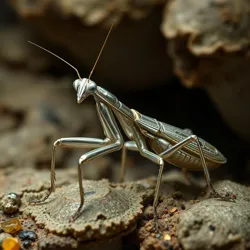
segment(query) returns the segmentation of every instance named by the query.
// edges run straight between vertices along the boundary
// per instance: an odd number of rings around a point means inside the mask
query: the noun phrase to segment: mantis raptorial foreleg
[[[67,138],[61,138],[55,141],[53,145],[52,155],[51,164],[51,169],[50,173],[51,185],[48,195],[47,195],[43,198],[39,200],[33,200],[29,202],[32,203],[39,203],[43,202],[48,199],[51,194],[51,193],[55,191],[55,182],[56,178],[55,169],[55,160],[56,148],[82,148],[80,149],[89,148],[94,148],[101,147],[107,144],[107,139],[90,138],[80,137],[71,137]],[[78,173],[81,173],[81,169],[78,168]]]

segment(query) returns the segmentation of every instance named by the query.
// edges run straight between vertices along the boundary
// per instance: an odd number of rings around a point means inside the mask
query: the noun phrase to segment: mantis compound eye
[[[82,82],[78,79],[74,81],[73,83],[73,87],[77,92],[78,87],[80,86],[80,82]]]

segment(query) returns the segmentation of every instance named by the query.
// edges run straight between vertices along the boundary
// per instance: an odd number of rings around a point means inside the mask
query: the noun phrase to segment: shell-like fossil
[[[84,206],[80,215],[74,222],[69,222],[72,216],[76,211],[79,205],[80,200],[79,195],[79,189],[78,184],[73,184],[56,189],[55,193],[49,198],[49,200],[40,205],[28,205],[26,202],[37,197],[37,193],[25,193],[23,197],[24,206],[20,209],[25,213],[31,214],[32,217],[35,217],[36,223],[42,224],[51,232],[61,235],[72,235],[83,241],[99,240],[111,237],[127,231],[135,226],[137,219],[141,216],[143,207],[143,198],[145,198],[145,189],[142,185],[136,184],[128,184],[123,187],[118,185],[112,186],[106,179],[98,181],[83,180],[85,195],[85,201]],[[148,192],[152,195],[153,192]]]

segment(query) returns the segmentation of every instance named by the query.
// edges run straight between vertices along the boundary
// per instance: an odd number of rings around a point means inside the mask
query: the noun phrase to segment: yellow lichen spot
[[[8,238],[5,238],[2,244],[2,249],[5,250],[20,250],[20,244],[16,238],[10,237],[6,237]]]
[[[21,230],[22,227],[20,222],[18,218],[14,218],[10,219],[6,221],[1,223],[1,226],[4,231],[4,232],[12,234],[13,233],[15,233]]]
[[[169,234],[165,233],[164,234],[163,239],[166,241],[170,241],[171,240],[171,236]]]

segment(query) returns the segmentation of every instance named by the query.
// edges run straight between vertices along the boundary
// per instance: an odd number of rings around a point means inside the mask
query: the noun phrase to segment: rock
[[[140,240],[140,247],[144,250],[156,249],[195,250],[218,250],[227,249],[231,250],[240,249],[244,250],[249,249],[250,243],[250,188],[228,180],[219,181],[214,184],[215,191],[224,196],[229,195],[234,195],[236,202],[230,202],[222,201],[218,199],[208,198],[209,190],[204,196],[204,186],[200,181],[195,185],[185,183],[180,173],[172,172],[163,176],[160,201],[157,209],[158,219],[156,225],[153,216],[153,207],[150,205],[146,207],[138,228],[137,235]]]
[[[23,240],[28,240],[35,241],[37,238],[37,234],[33,231],[26,231],[22,230],[19,234],[19,238],[21,238]]]
[[[95,240],[99,240],[114,236],[131,229],[134,228],[136,222],[142,213],[143,205],[142,206],[143,201],[142,197],[146,190],[141,185],[139,190],[137,184],[120,187],[117,185],[111,187],[107,180],[95,181],[89,181],[85,180],[83,181],[85,193],[85,204],[81,213],[75,221],[69,222],[70,219],[74,214],[79,205],[79,189],[78,184],[73,184],[56,190],[48,201],[40,205],[34,205],[32,206],[27,204],[30,200],[37,199],[37,194],[33,193],[25,193],[23,197],[24,204],[21,209],[25,214],[30,214],[35,217],[36,223],[44,225],[46,229],[59,235],[72,235],[83,241]],[[151,196],[153,193],[151,189]]]
[[[0,201],[0,209],[2,209],[4,213],[11,214],[18,212],[19,206],[21,205],[21,201],[20,196],[15,193],[9,193],[9,194],[3,197]]]
[[[36,225],[34,221],[31,218],[27,216],[23,216],[22,221],[22,227],[23,225],[22,231],[17,235],[24,249],[27,245],[32,245],[32,248],[27,248],[30,249],[36,249],[38,248],[43,250],[46,249],[55,249],[57,246],[57,249],[81,249],[82,245],[75,239],[71,237],[62,236],[58,236],[52,233],[47,234],[49,233],[40,225]],[[26,233],[23,236],[22,232],[33,232],[28,237]],[[79,248],[77,248],[78,246],[79,244]],[[34,236],[36,235],[37,237]]]
[[[50,77],[41,77],[25,72],[11,71],[1,67],[0,74],[1,93],[0,94],[1,102],[9,114],[18,114],[20,119],[16,124],[15,130],[8,130],[4,133],[0,135],[0,167],[33,165],[40,166],[50,166],[52,146],[55,140],[61,137],[74,136],[80,136],[81,132],[86,132],[94,131],[98,136],[99,124],[95,111],[92,105],[85,104],[80,106],[76,104],[76,98],[71,91],[72,84],[70,80],[63,79],[61,80]],[[61,163],[65,155],[65,150],[58,150],[57,157],[57,162]],[[18,89],[16,84],[18,81]]]
[[[0,172],[0,176],[4,177],[0,184],[0,198],[7,194],[11,191],[16,193],[17,195],[22,196],[24,192],[35,192],[42,191],[46,192],[50,187],[50,173],[47,169],[40,170],[28,167],[23,167],[25,168],[12,169],[8,171],[4,171]],[[72,168],[73,169],[57,169],[56,172],[57,180],[56,184],[58,187],[63,185],[70,184],[77,179],[77,170]],[[5,203],[2,200],[1,203]]]
[[[32,34],[31,30],[21,25],[15,25],[10,25],[0,26],[0,34],[1,38],[0,43],[0,61],[13,67],[21,68],[36,72],[40,71],[44,71],[48,69],[51,65],[51,60],[54,60],[47,54],[41,52],[43,51],[37,51],[32,45],[31,47],[27,40],[33,40],[37,38]]]
[[[132,0],[118,1],[114,0],[110,1],[106,0],[95,0],[79,1],[75,0],[71,1],[66,1],[50,0],[46,2],[42,1],[38,1],[34,4],[29,2],[25,2],[17,0],[10,0],[10,1],[16,9],[20,15],[24,16],[24,17],[36,15],[39,16],[44,15],[51,10],[56,10],[58,14],[60,14],[65,17],[74,16],[78,17],[84,24],[89,25],[93,25],[98,24],[104,21],[108,23],[113,21],[114,16],[118,21],[126,15],[127,15],[131,18],[138,19],[145,17],[148,13],[153,7],[164,3],[164,0],[154,0],[144,1]]]
[[[214,0],[208,1],[184,0],[174,0],[167,5],[162,26],[162,31],[166,38],[170,40],[168,44],[169,53],[174,63],[174,68],[176,73],[181,79],[184,85],[188,87],[204,87],[207,91],[210,97],[217,106],[225,121],[240,135],[245,139],[250,140],[250,135],[249,131],[250,121],[248,111],[250,104],[250,100],[249,95],[250,91],[249,78],[250,67],[248,62],[250,38],[249,32],[250,22],[249,8],[250,4],[248,0],[224,0],[220,1]]]
[[[180,215],[178,229],[178,237],[185,250],[216,249],[244,249],[245,244],[250,242],[250,189],[242,185],[229,181],[219,181],[214,186],[217,192],[224,196],[227,193],[233,193],[236,198],[234,202],[227,202],[214,199],[210,199],[204,200],[194,205],[185,212]]]
[[[21,247],[19,242],[16,238],[12,237],[7,237],[9,238],[5,238],[2,244],[2,248],[5,250],[6,249],[16,250],[20,250],[20,246]]]
[[[238,201],[234,203],[215,200],[207,200],[196,204],[191,208],[180,216],[180,219],[178,227],[178,237],[185,250],[216,249],[222,249],[226,247],[226,249],[236,249],[235,247],[239,245],[243,245],[243,243],[250,240],[250,203],[245,201]],[[243,249],[242,247],[237,249]]]
[[[5,221],[1,222],[1,227],[5,233],[14,234],[15,234],[21,230],[22,228],[21,222],[20,221],[18,217],[14,217],[10,219],[6,219]]]
[[[18,126],[19,122],[21,122],[23,117],[22,113],[17,110],[10,109],[7,105],[6,107],[3,103],[0,103],[0,117],[1,121],[0,126],[0,134],[5,133],[3,132],[8,132],[13,129],[14,129]]]
[[[119,1],[115,0],[109,1],[105,0],[73,1],[59,1],[55,0],[43,1],[36,1],[36,3],[25,2],[18,0],[9,0],[19,15],[23,17],[35,30],[47,40],[55,44],[54,49],[48,48],[57,53],[64,58],[71,58],[69,61],[76,65],[79,70],[84,69],[89,73],[91,70],[106,36],[108,29],[115,18],[117,26],[114,28],[96,69],[94,79],[98,83],[103,86],[110,84],[115,87],[144,88],[149,85],[153,86],[161,83],[165,83],[168,78],[172,76],[171,63],[165,52],[165,41],[159,29],[162,13],[162,7],[166,2],[163,0],[151,0],[147,1],[129,0]]]
[[[245,201],[250,202],[250,191],[249,187],[247,187],[238,183],[227,180],[222,180],[224,181],[219,181],[214,184],[214,188],[223,196],[227,196],[229,195],[234,197],[236,202],[239,201]]]
[[[0,246],[2,246],[2,242],[3,242],[5,238],[11,237],[11,235],[7,233],[0,233]]]

